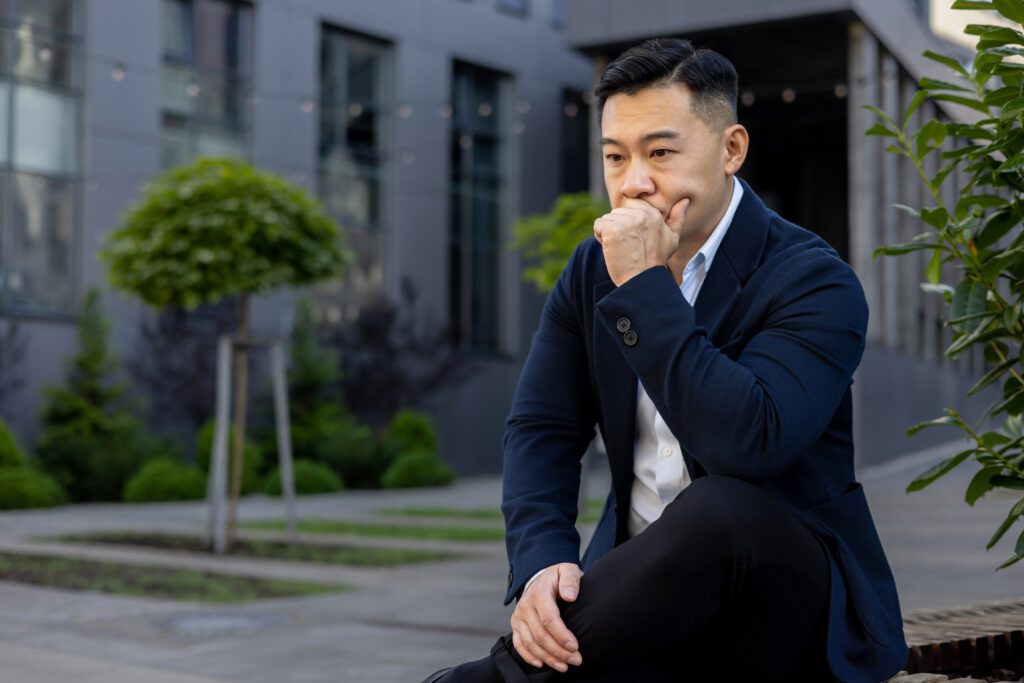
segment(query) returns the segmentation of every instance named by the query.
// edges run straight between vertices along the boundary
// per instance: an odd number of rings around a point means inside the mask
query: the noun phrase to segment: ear
[[[722,136],[722,148],[724,167],[725,172],[730,175],[737,174],[745,159],[749,144],[749,135],[745,127],[740,124],[734,124],[724,129]]]

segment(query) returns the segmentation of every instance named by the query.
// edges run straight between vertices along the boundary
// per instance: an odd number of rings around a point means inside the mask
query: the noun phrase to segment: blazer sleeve
[[[540,569],[562,562],[579,563],[580,538],[575,525],[578,509],[578,498],[582,456],[595,435],[596,409],[590,386],[587,353],[576,294],[582,287],[578,278],[584,242],[574,252],[558,279],[543,308],[540,321],[518,381],[504,435],[503,486],[502,508],[506,525],[506,544],[510,565],[505,605],[520,596],[525,583]]]
[[[758,327],[735,360],[722,353],[709,339],[666,267],[658,266],[639,273],[597,302],[598,318],[619,339],[613,328],[618,318],[628,318],[636,335],[636,344],[619,346],[663,418],[684,449],[709,472],[759,482],[782,473],[819,440],[832,419],[863,354],[868,312],[862,288],[851,268],[828,249],[811,247],[774,269],[770,290],[756,293]]]

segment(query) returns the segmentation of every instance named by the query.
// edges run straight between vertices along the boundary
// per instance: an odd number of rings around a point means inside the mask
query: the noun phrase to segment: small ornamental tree
[[[923,288],[942,295],[949,306],[948,325],[953,329],[953,341],[944,354],[952,360],[973,348],[982,347],[989,367],[968,392],[970,396],[992,385],[1002,386],[998,396],[974,425],[968,424],[956,410],[947,407],[945,416],[911,427],[909,435],[927,427],[946,425],[963,430],[971,446],[928,469],[908,485],[908,492],[919,490],[970,459],[980,466],[967,488],[965,499],[970,506],[994,488],[1024,491],[1024,239],[1021,223],[1024,216],[1024,64],[1024,34],[1018,29],[1024,19],[1024,0],[957,0],[951,8],[995,10],[1017,27],[969,24],[964,33],[977,37],[976,53],[968,66],[949,56],[928,52],[925,56],[951,69],[951,81],[924,78],[899,122],[874,107],[868,107],[881,119],[866,132],[893,140],[886,150],[909,158],[926,187],[929,205],[920,208],[897,206],[922,220],[927,228],[910,243],[881,247],[874,253],[895,256],[915,251],[931,252]],[[979,114],[972,123],[929,120],[919,129],[911,129],[912,115],[925,99],[962,105]],[[987,544],[990,550],[1024,514],[1023,497],[1014,504]],[[946,177],[958,169],[966,180],[954,204],[944,202],[940,190]],[[1020,533],[1011,556],[997,568],[1005,568],[1024,558],[1024,533]],[[942,283],[942,265],[949,263],[958,271],[952,283]],[[934,175],[926,171],[925,159],[938,154],[940,166]],[[943,152],[941,148],[946,138],[957,138],[964,144]],[[999,418],[1000,426],[989,430],[993,418]]]
[[[532,264],[523,271],[523,279],[533,283],[540,292],[550,291],[574,250],[580,242],[593,235],[593,223],[611,209],[608,202],[584,192],[560,195],[549,213],[521,218],[514,227],[514,244]]]
[[[141,461],[152,454],[153,444],[147,439],[137,414],[139,406],[129,395],[129,385],[119,376],[117,360],[108,345],[109,324],[102,312],[99,293],[95,288],[87,290],[78,320],[78,348],[75,354],[65,360],[66,378],[61,386],[46,387],[46,397],[35,447],[36,463],[53,477],[66,490],[73,501],[118,501],[124,483],[134,472]]]
[[[232,442],[228,537],[231,541],[241,479],[246,414],[247,376],[247,353],[245,343],[249,335],[249,302],[252,295],[266,293],[283,286],[300,286],[340,276],[352,257],[339,226],[327,215],[318,201],[300,188],[275,175],[257,170],[241,160],[224,158],[200,158],[186,165],[168,170],[145,188],[141,202],[127,211],[119,228],[111,233],[101,255],[109,267],[111,285],[134,294],[153,307],[177,306],[188,310],[229,297],[235,298],[237,310],[236,340],[242,342],[235,350],[233,437]]]

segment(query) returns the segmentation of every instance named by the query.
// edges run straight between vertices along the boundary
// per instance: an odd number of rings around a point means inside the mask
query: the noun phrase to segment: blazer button
[[[513,574],[511,570],[510,571],[508,575],[507,584],[510,588],[513,582]]]
[[[623,336],[624,343],[628,346],[632,347],[638,342],[638,337],[635,331],[629,329]]]
[[[631,328],[631,323],[628,319],[623,317],[618,320],[616,324],[617,331],[620,333],[625,333]]]

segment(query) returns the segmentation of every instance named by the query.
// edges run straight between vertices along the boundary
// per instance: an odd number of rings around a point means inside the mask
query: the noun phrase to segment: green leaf
[[[922,430],[929,427],[938,426],[958,426],[959,422],[954,418],[950,416],[946,416],[919,423],[907,430],[907,436],[910,437]]]
[[[975,450],[974,448],[965,450],[938,463],[927,470],[914,479],[907,487],[906,493],[908,493],[922,489],[950,471],[969,457]]]
[[[993,10],[994,8],[993,3],[989,0],[955,0],[951,7],[953,9],[970,9]]]
[[[1024,5],[1018,0],[993,0],[993,6],[1002,16],[1018,24],[1024,23]]]
[[[1024,44],[1024,36],[1019,31],[1006,27],[999,27],[981,34],[977,45],[977,50],[983,50],[989,48],[1013,43]]]
[[[932,255],[927,266],[927,270],[926,272],[928,280],[933,284],[938,284],[941,277],[941,273],[942,251],[936,250]]]
[[[944,101],[962,105],[980,112],[984,114],[991,114],[988,106],[982,102],[976,99],[953,95],[941,94],[932,94],[931,99],[937,101]]]
[[[880,136],[898,138],[898,133],[882,123],[874,123],[864,134],[868,136]]]
[[[933,227],[940,230],[945,226],[949,219],[949,215],[945,208],[941,207],[923,207],[920,212],[921,218],[924,222]]]
[[[959,61],[954,58],[931,51],[926,51],[922,54],[927,58],[944,65],[966,77],[969,77],[969,74],[963,65]]]
[[[975,502],[985,495],[988,491],[992,489],[991,478],[999,473],[1004,469],[1002,465],[984,467],[978,470],[967,487],[965,498],[967,504],[973,506]]]
[[[1011,266],[1016,265],[1024,261],[1024,247],[1018,247],[1001,252],[996,252],[989,258],[983,262],[982,269],[982,275],[987,280],[994,280],[998,275]]]
[[[945,139],[947,134],[946,126],[937,120],[931,119],[926,122],[914,137],[915,141],[917,158],[921,159],[930,149],[939,147]]]
[[[959,318],[967,314],[967,304],[970,294],[976,283],[972,280],[965,278],[956,286],[950,312],[951,318]]]
[[[971,89],[966,87],[949,82],[927,77],[924,77],[919,80],[918,85],[922,88],[928,90],[951,90],[965,92],[974,92]]]
[[[998,25],[990,24],[986,24],[970,23],[965,26],[964,33],[968,35],[972,35],[979,36],[985,33],[999,29],[1004,27]]]
[[[920,286],[921,290],[930,294],[938,294],[942,295],[948,305],[952,305],[954,292],[952,287],[943,283],[936,284],[926,283],[921,283]]]
[[[928,96],[927,92],[923,90],[917,90],[908,105],[901,122],[901,130],[906,130],[907,126],[913,115]]]
[[[1011,566],[1022,559],[1022,555],[1016,554],[1012,556],[1000,565],[997,567],[997,571]]]
[[[1020,222],[1021,218],[1019,214],[1009,210],[995,212],[987,218],[985,222],[977,233],[975,239],[975,246],[979,249],[985,248],[997,242]]]
[[[1011,442],[1011,438],[1008,436],[999,432],[987,432],[980,437],[979,443],[992,450],[996,450],[997,447]]]
[[[1010,528],[1013,524],[1024,512],[1024,497],[1014,504],[1007,516],[1000,525],[997,530],[986,545],[986,550],[990,550],[1002,537]]]
[[[1010,359],[991,369],[976,382],[967,393],[968,396],[972,396],[1001,378],[1009,369],[1017,365],[1017,359]]]
[[[976,206],[985,209],[1008,206],[1009,202],[1006,198],[990,194],[981,194],[979,195],[968,195],[961,198],[958,202],[954,213],[958,221],[964,220],[967,216],[971,208]]]
[[[997,474],[990,479],[994,487],[1005,488],[1015,490],[1024,490],[1024,478],[1016,474],[1006,475]]]
[[[997,415],[1005,411],[1011,415],[1020,415],[1024,409],[1024,388],[1020,388],[1000,402],[992,409],[992,414]]]
[[[879,255],[895,256],[916,251],[939,248],[942,246],[934,243],[920,242],[918,243],[908,243],[896,245],[879,247],[874,250],[873,255],[873,259]]]
[[[863,109],[870,111],[880,118],[884,121],[891,125],[892,128],[896,128],[896,124],[894,120],[887,114],[883,111],[877,107],[873,105],[863,105]]]

